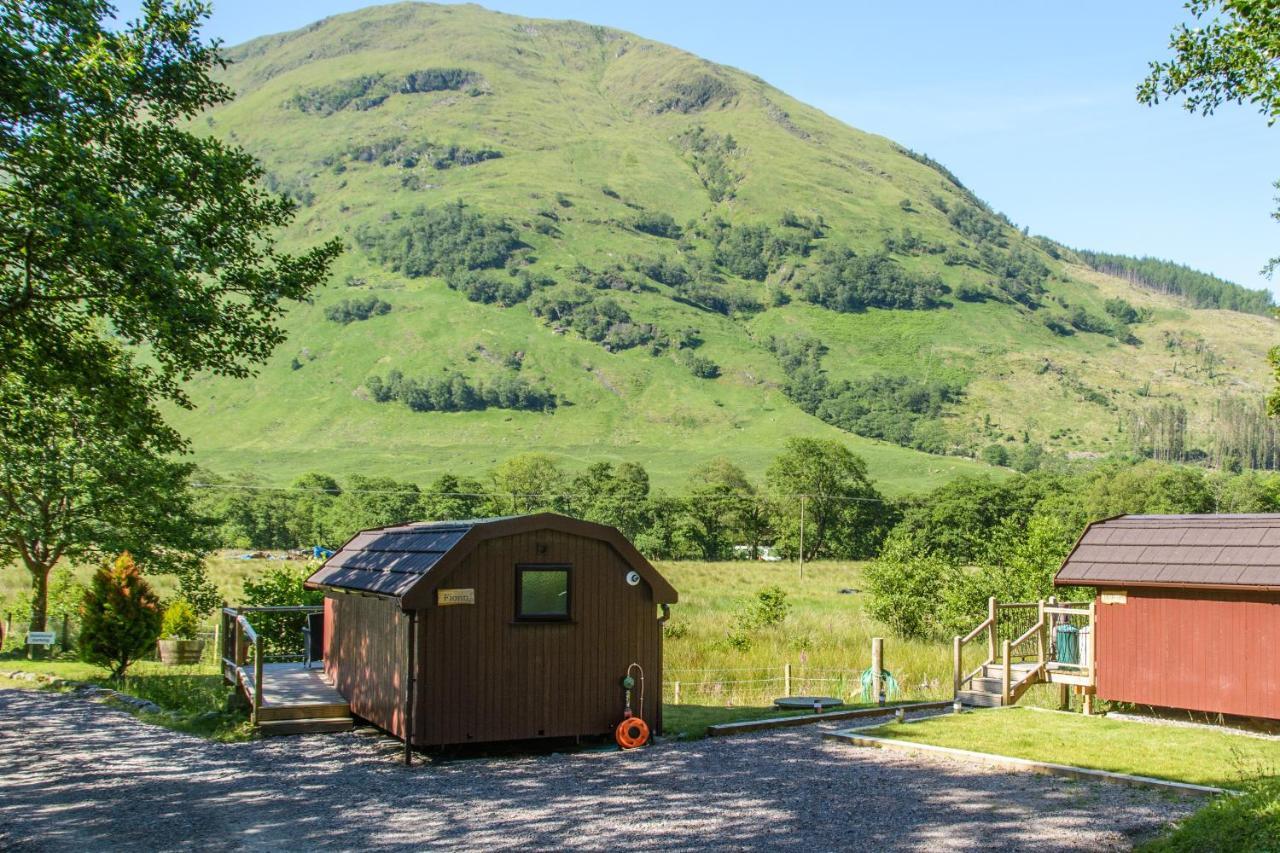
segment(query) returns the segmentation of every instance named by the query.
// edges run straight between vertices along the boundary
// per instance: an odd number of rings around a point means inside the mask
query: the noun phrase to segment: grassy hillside
[[[968,458],[988,444],[1038,442],[1062,451],[1102,452],[1117,443],[1128,411],[1165,397],[1185,402],[1203,426],[1222,393],[1259,394],[1267,382],[1263,354],[1274,333],[1272,320],[1228,312],[1191,310],[1178,301],[1072,263],[1072,253],[1020,234],[937,165],[885,139],[849,128],[752,76],[625,33],[578,23],[528,20],[465,6],[378,6],[233,48],[225,77],[238,98],[196,121],[203,131],[236,141],[262,159],[272,184],[302,204],[289,241],[306,246],[337,232],[349,243],[331,284],[286,319],[291,338],[253,382],[200,379],[191,388],[197,411],[173,413],[202,461],[219,470],[251,468],[282,484],[305,470],[374,472],[422,480],[444,471],[482,468],[525,449],[554,452],[572,463],[601,459],[642,461],[660,485],[674,484],[703,459],[722,454],[758,473],[789,435],[838,437],[866,458],[887,492],[915,490],[984,466]],[[556,396],[555,410],[413,411],[401,402],[376,402],[367,384],[395,370],[416,381],[457,374],[478,387],[518,379]],[[886,376],[909,392],[941,383],[955,392],[906,425],[846,404],[804,408],[775,342],[821,341],[825,395],[867,398],[866,380]],[[1152,311],[1143,322],[1116,329],[1103,302],[1116,295]],[[344,303],[374,297],[391,310],[345,324],[325,318]],[[465,233],[439,231],[435,217],[457,200],[480,224]],[[1214,351],[1212,369],[1200,370],[1185,348]],[[1166,333],[1182,335],[1183,350],[1166,344]]]

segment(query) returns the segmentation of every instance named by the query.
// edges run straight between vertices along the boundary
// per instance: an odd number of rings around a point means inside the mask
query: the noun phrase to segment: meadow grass
[[[1280,774],[1280,741],[1219,730],[1049,712],[1017,707],[937,716],[916,722],[893,723],[865,732],[871,735],[946,747],[1218,787],[1237,788],[1250,780]]]

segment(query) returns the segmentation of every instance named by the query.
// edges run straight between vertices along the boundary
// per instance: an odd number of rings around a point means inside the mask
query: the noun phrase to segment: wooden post
[[[1037,623],[1039,626],[1037,633],[1037,642],[1038,662],[1042,668],[1046,665],[1046,645],[1045,640],[1047,632],[1047,626],[1045,618],[1045,602],[1042,598],[1038,603],[1037,616]]]
[[[990,626],[988,630],[988,663],[996,661],[996,647],[998,632],[998,607],[996,597],[990,597],[988,600],[988,619],[990,622]]]
[[[263,657],[260,639],[255,637],[254,648],[254,696],[253,701],[252,722],[256,727],[258,720],[258,711],[262,704],[263,694]]]
[[[958,695],[961,689],[962,673],[962,646],[961,637],[955,636],[953,643],[953,699],[958,703]]]
[[[679,705],[681,701],[681,691],[680,682],[677,680],[673,682],[673,704]]]
[[[873,698],[877,705],[884,705],[883,670],[883,638],[872,638],[872,676]]]
[[[805,515],[805,496],[801,494],[800,501],[800,518],[799,541],[799,577],[803,580],[804,572],[804,537]]]
[[[791,678],[792,674],[791,663],[785,663],[783,669],[784,691],[784,696],[790,697],[792,694]]]
[[[1002,650],[1001,670],[1002,688],[1001,687],[1002,704],[1006,705],[1010,704],[1011,692],[1011,653],[1010,640],[1006,639],[1002,641],[1001,652]]]
[[[1068,710],[1070,705],[1070,693],[1068,684],[1063,683],[1058,685],[1058,710]]]

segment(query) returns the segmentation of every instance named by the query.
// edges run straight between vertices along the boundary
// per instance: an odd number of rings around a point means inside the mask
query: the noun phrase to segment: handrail
[[[962,645],[966,644],[972,641],[982,632],[994,624],[994,620],[989,617],[967,635],[959,639]]]

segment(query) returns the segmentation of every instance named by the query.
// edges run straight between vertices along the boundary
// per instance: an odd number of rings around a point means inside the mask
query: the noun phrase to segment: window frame
[[[517,563],[515,567],[514,602],[514,621],[521,623],[564,623],[573,621],[573,565],[566,563]],[[559,571],[565,574],[565,612],[561,614],[533,614],[527,615],[522,612],[524,574],[528,571]]]

